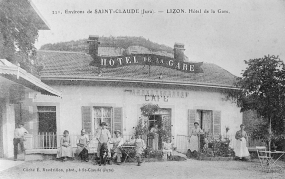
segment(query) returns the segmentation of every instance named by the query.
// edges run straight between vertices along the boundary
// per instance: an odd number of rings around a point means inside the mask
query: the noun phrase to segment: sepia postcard
[[[285,165],[284,160],[285,150],[267,151],[263,140],[255,138],[250,135],[254,113],[241,112],[241,107],[227,96],[241,89],[235,84],[249,65],[245,61],[267,57],[277,58],[284,62],[285,56],[285,0],[277,0],[133,0],[0,0],[0,125],[0,178],[6,179],[55,178],[75,179],[80,178],[198,178],[229,178],[233,179],[248,178],[284,178]],[[259,155],[263,149],[268,156],[266,166],[270,172],[265,171]]]

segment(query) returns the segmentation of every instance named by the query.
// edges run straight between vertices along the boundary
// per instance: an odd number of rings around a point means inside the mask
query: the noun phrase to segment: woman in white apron
[[[189,145],[188,150],[189,148],[191,152],[197,151],[198,153],[199,149],[199,140],[198,136],[199,134],[203,134],[203,130],[199,127],[199,123],[198,122],[194,122],[194,127],[195,125],[194,129],[191,130],[190,135]]]
[[[245,127],[242,123],[240,126],[241,130],[237,131],[235,136],[236,142],[235,149],[234,147],[235,156],[240,158],[241,160],[244,157],[248,157],[249,155],[248,148],[246,146],[246,142],[248,138],[247,134],[244,130]]]

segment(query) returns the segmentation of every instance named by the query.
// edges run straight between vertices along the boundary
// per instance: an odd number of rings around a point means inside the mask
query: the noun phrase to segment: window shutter
[[[188,137],[190,135],[191,129],[195,128],[194,127],[194,123],[196,118],[196,110],[189,109],[188,112]]]
[[[213,111],[214,115],[213,121],[214,135],[215,136],[217,136],[221,134],[221,111]]]
[[[91,107],[89,106],[82,106],[82,128],[85,129],[86,133],[90,134],[92,132],[91,128],[92,126],[91,122],[92,124],[91,120],[92,122]]]
[[[113,125],[113,129],[112,134],[113,132],[113,131],[118,130],[122,132],[120,133],[123,133],[122,128],[123,130],[123,124],[122,120],[123,122],[122,108],[120,107],[115,107],[114,110],[114,114]]]

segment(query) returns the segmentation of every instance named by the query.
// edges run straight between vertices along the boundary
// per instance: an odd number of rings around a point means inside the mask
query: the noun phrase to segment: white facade
[[[201,110],[220,111],[221,116],[220,131],[222,135],[225,131],[225,126],[230,126],[230,134],[234,134],[239,128],[239,126],[242,122],[242,114],[236,104],[224,100],[224,96],[216,90],[211,91],[202,89],[194,91],[194,90],[165,89],[159,88],[141,88],[105,86],[88,86],[78,85],[54,86],[50,85],[54,88],[62,92],[62,98],[39,95],[35,95],[33,101],[36,106],[56,106],[57,108],[56,114],[57,118],[57,133],[62,134],[64,130],[68,130],[72,134],[79,134],[81,129],[83,128],[82,121],[82,115],[81,106],[89,106],[93,107],[97,106],[104,107],[109,107],[113,108],[118,107],[122,108],[122,122],[123,135],[133,135],[135,127],[141,115],[140,107],[144,104],[148,103],[157,104],[161,108],[171,109],[172,136],[183,135],[188,135],[189,126],[188,123],[189,118],[188,113],[189,110]],[[183,96],[168,97],[160,96],[158,101],[158,96],[145,95],[147,90],[155,95],[157,93],[164,92],[167,96],[167,92],[176,93],[184,93]],[[35,115],[33,131],[37,130],[37,120]],[[94,126],[94,122],[92,122],[92,126]],[[144,95],[142,92],[144,89]],[[138,95],[138,90],[140,90]]]

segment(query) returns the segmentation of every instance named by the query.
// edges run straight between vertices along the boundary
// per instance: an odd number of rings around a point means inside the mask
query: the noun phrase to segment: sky
[[[185,44],[185,55],[187,55],[190,61],[209,63],[213,63],[223,68],[237,76],[241,76],[242,70],[245,70],[246,66],[244,60],[264,57],[264,55],[278,55],[281,60],[285,61],[285,0],[178,0],[88,0],[31,0],[36,7],[49,26],[51,30],[40,31],[36,46],[38,49],[42,45],[48,43],[54,43],[74,40],[85,39],[90,35],[109,36],[141,36],[151,41],[173,47],[176,42]],[[118,12],[128,9],[138,9],[139,13],[104,13],[96,14],[94,10],[111,9]],[[83,15],[78,13],[74,14],[65,12],[74,11],[84,11]],[[177,12],[184,10],[184,13],[169,13],[170,11]],[[143,10],[153,12],[142,14]],[[195,11],[201,11],[201,13],[192,13]],[[86,13],[89,9],[93,13]],[[219,9],[223,13],[218,13]]]

